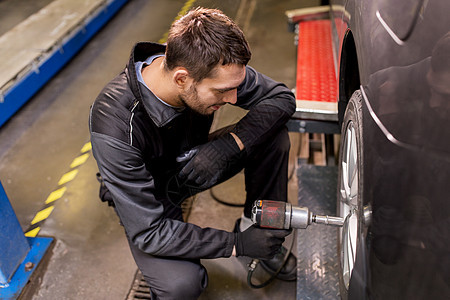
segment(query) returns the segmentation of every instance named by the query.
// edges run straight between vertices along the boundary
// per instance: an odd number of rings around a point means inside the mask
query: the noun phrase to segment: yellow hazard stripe
[[[90,151],[92,148],[91,142],[88,142],[82,147],[81,152],[82,153],[84,153]]]
[[[182,8],[182,9],[179,13],[179,14],[176,19],[178,19],[182,16],[188,12],[188,11],[192,6],[195,2],[197,0],[188,0]]]
[[[54,208],[54,206],[50,206],[38,212],[34,218],[31,222],[32,225],[42,221],[44,220],[50,215]]]
[[[62,185],[73,180],[76,176],[78,173],[78,169],[76,169],[71,171],[70,171],[63,175],[60,180],[59,179],[58,185]]]
[[[24,234],[27,237],[36,237],[40,230],[40,227],[37,227],[33,229],[28,231]]]
[[[78,169],[76,169],[87,161],[90,155],[92,148],[91,142],[86,142],[83,146],[81,150],[80,149],[81,154],[73,160],[70,166],[72,170],[64,174],[60,179],[58,183],[59,188],[50,193],[45,201],[45,205],[52,203],[60,199],[64,195],[67,190],[67,187],[63,185],[71,181],[76,177],[78,173]],[[31,222],[30,228],[23,234],[27,237],[36,237],[40,230],[43,223],[50,215],[54,209],[53,203],[52,206],[47,207],[38,212],[35,216]]]
[[[52,192],[48,197],[45,202],[45,204],[48,204],[61,198],[64,194],[67,189],[66,187],[63,187],[59,189]]]
[[[89,153],[82,154],[84,155],[79,156],[73,160],[70,166],[70,168],[75,168],[85,163],[89,157]]]
[[[193,5],[194,4],[196,0],[188,0],[184,5],[178,14],[174,21],[178,20],[179,19],[185,14],[186,14]],[[158,42],[162,44],[167,42],[168,35],[168,31],[164,33],[162,38]]]

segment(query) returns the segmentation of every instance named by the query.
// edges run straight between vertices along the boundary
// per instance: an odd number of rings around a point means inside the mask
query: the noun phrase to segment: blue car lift
[[[41,237],[29,238],[24,236],[22,229],[1,183],[0,184],[0,299],[17,299],[28,282],[42,259],[51,245],[54,239],[49,237]]]
[[[129,0],[110,0],[108,1],[96,1],[99,2],[104,2],[99,9],[94,12],[92,16],[86,16],[86,19],[80,21],[80,25],[68,32],[66,37],[61,41],[55,41],[54,48],[50,49],[49,52],[43,51],[41,57],[36,58],[36,61],[31,62],[27,70],[15,75],[11,80],[11,87],[7,83],[3,88],[0,83],[0,127],[5,123],[29,100],[60,70],[75,56],[78,52]],[[69,11],[66,13],[76,15],[80,12],[74,12]],[[61,13],[56,10],[53,14]],[[34,49],[29,49],[29,51],[34,51]]]
[[[48,53],[44,51],[41,57],[37,58],[38,62],[32,62],[30,68],[14,77],[13,84],[0,88],[0,127],[7,121],[75,55],[120,9],[128,0],[109,0],[107,1],[98,1],[99,7],[93,10],[91,15],[86,15],[80,23],[69,30],[63,40],[54,42],[58,47],[51,48]],[[23,232],[3,187],[0,181],[0,300],[18,299],[28,282],[32,281],[31,277],[55,240],[49,237],[26,237]]]

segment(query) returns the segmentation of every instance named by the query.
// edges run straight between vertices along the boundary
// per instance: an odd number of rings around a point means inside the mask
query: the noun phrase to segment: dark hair
[[[234,22],[221,11],[216,9],[208,9],[199,7],[191,11],[172,24],[168,36],[165,61],[165,66],[169,71],[177,67],[183,67],[187,69],[191,77],[197,82],[208,77],[213,76],[213,72],[218,64],[226,65],[233,64],[237,64],[246,65],[251,57],[251,51],[242,31]]]

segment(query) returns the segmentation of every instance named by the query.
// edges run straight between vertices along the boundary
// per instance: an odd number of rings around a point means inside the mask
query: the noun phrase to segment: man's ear
[[[173,80],[176,85],[180,88],[184,89],[187,85],[189,85],[192,80],[193,79],[189,76],[189,72],[184,68],[177,68],[173,74]]]

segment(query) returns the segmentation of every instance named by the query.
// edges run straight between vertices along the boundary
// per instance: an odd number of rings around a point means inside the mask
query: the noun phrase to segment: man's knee
[[[187,276],[181,276],[173,280],[173,288],[169,292],[170,296],[167,298],[172,299],[198,299],[201,293],[203,292],[207,285],[207,277],[206,272],[203,268],[201,271],[194,274],[187,274]]]
[[[136,262],[151,290],[153,298],[160,299],[197,299],[206,287],[208,282],[208,278],[206,270],[199,260],[187,260],[172,258],[157,257],[144,253],[133,243],[129,242],[130,248]]]
[[[144,275],[144,277],[151,288],[152,296],[157,299],[198,299],[201,294],[207,286],[208,280],[206,269],[200,264],[194,264],[188,268],[192,269],[188,272],[177,272],[177,274],[172,273],[170,276],[165,276],[165,278],[157,278],[160,280],[151,279]]]
[[[290,148],[290,140],[287,128],[285,127],[283,127],[274,138],[273,141],[274,146],[281,152],[289,152]]]
[[[287,128],[283,126],[280,130],[265,142],[258,147],[257,152],[260,153],[270,153],[274,155],[284,154],[289,153],[290,147],[290,140]],[[266,155],[268,154],[263,154]]]

